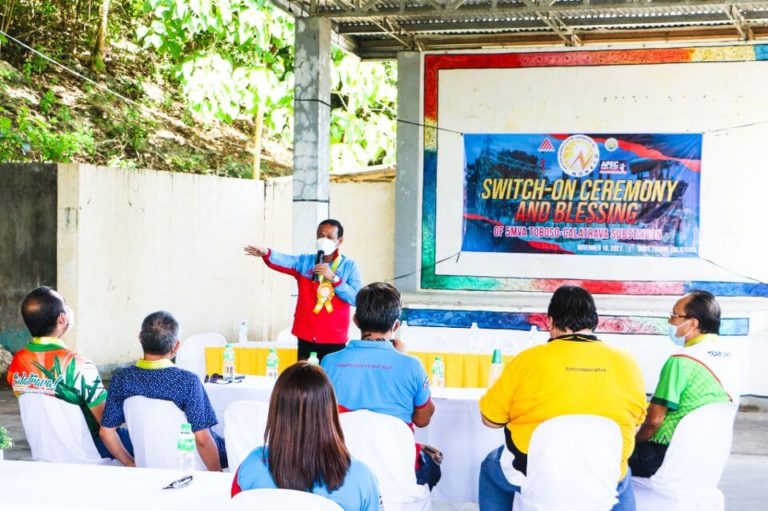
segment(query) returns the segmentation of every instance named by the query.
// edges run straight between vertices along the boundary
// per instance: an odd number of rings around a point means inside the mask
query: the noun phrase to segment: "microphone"
[[[318,250],[316,256],[315,261],[315,265],[320,264],[324,255],[324,251],[322,250]],[[313,281],[318,282],[319,282],[319,275],[314,273],[313,277]]]

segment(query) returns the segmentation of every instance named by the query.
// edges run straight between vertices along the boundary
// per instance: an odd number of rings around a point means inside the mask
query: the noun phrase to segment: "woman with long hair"
[[[346,447],[338,416],[337,403],[331,383],[320,367],[301,361],[286,369],[279,377],[272,392],[265,434],[265,445],[252,451],[237,470],[232,487],[232,496],[245,490],[277,488],[310,492],[333,500],[346,511],[375,511],[381,509],[381,500],[376,478],[367,466],[351,457]]]

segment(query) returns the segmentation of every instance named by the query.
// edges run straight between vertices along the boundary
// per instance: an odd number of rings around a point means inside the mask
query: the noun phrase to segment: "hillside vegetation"
[[[158,0],[111,2],[107,0],[5,0],[0,5],[0,31],[11,37],[0,36],[0,161],[86,162],[92,164],[189,172],[251,178],[290,174],[291,170],[293,95],[293,19],[262,0]],[[364,62],[334,47],[331,129],[333,171],[394,162],[396,71],[393,62]]]

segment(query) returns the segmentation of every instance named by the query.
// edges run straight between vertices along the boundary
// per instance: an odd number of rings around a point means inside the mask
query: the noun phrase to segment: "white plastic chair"
[[[738,406],[731,403],[717,403],[704,406],[689,413],[680,421],[676,428],[662,464],[658,471],[651,478],[632,477],[638,511],[722,511],[724,507],[724,498],[722,493],[717,487],[730,454],[734,421]]]
[[[416,351],[426,351],[441,352],[447,350],[450,345],[441,327],[420,327],[408,326],[406,330],[401,333],[402,339],[411,350]]]
[[[306,492],[283,489],[258,489],[239,492],[231,501],[230,510],[237,511],[273,510],[294,511],[309,510],[314,511],[344,511],[341,507],[333,501],[325,497]]]
[[[226,339],[222,334],[216,333],[201,333],[191,336],[181,343],[179,351],[177,352],[175,362],[177,367],[188,370],[194,373],[203,381],[206,374],[205,347],[214,346],[224,346],[226,343]]]
[[[230,472],[235,472],[241,463],[250,453],[253,449],[264,444],[264,437],[269,407],[268,402],[250,401],[243,400],[231,403],[227,408],[224,415],[224,436]]]
[[[280,331],[277,336],[275,345],[279,347],[284,347],[291,348],[296,347],[298,343],[298,339],[291,333],[291,329],[287,328]]]
[[[385,509],[389,511],[426,511],[431,509],[431,501],[428,485],[417,485],[414,467],[416,453],[413,433],[403,421],[395,417],[366,410],[360,410],[340,414],[340,420],[345,438],[345,442],[352,456],[367,465],[377,478]]]
[[[133,396],[124,401],[123,408],[126,421],[133,446],[135,460],[138,467],[177,469],[179,465],[177,443],[181,424],[188,422],[186,416],[173,402],[159,399],[152,399],[141,396]],[[195,454],[195,469],[203,471],[208,469],[196,449]]]
[[[609,511],[617,501],[617,485],[619,481],[622,450],[622,437],[618,424],[606,418],[590,415],[565,415],[547,420],[538,426],[533,433],[528,451],[527,475],[521,486],[521,493],[515,496],[513,511]]]
[[[86,464],[110,464],[112,459],[107,458],[102,459],[97,450],[80,407],[49,395],[30,393],[24,393],[19,396],[20,414],[26,437],[31,449],[32,457],[35,461]]]

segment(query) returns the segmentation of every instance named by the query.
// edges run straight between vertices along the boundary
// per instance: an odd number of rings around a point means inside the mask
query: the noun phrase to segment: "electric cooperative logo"
[[[578,178],[585,176],[594,171],[600,160],[600,154],[598,145],[593,139],[585,135],[572,135],[564,140],[560,145],[557,154],[559,166],[567,175]]]

